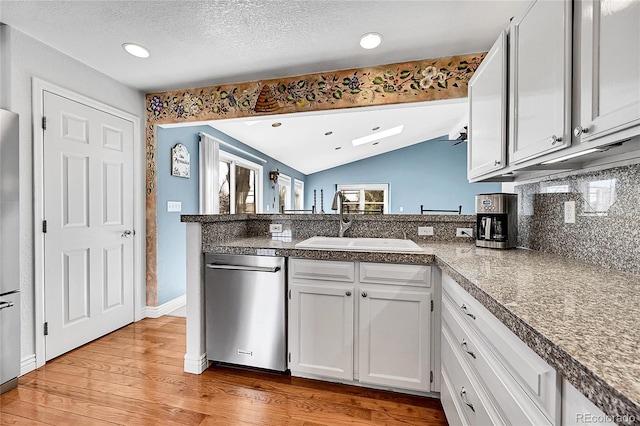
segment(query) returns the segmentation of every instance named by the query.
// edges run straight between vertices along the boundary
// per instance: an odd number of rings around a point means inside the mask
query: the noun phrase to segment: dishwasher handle
[[[281,270],[280,266],[267,267],[255,266],[238,265],[209,263],[205,266],[210,269],[230,270],[247,271],[262,272],[275,273]]]

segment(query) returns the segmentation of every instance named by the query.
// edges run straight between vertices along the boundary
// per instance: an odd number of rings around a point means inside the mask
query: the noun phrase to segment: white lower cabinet
[[[430,361],[429,344],[431,323],[430,318],[430,293],[424,290],[406,290],[401,287],[368,285],[359,287],[359,352],[359,382],[428,392],[430,381]]]
[[[296,284],[291,286],[289,312],[289,350],[290,354],[289,365],[291,370],[334,378],[345,379],[353,379],[354,311],[353,295],[354,289],[353,285],[316,285]]]
[[[560,386],[559,377],[554,370],[509,330],[483,306],[447,275],[442,274],[442,403],[450,424],[475,424],[551,425],[560,423]]]
[[[424,392],[431,391],[432,358],[431,354],[432,324],[432,304],[431,267],[423,265],[409,265],[289,259],[289,367],[293,375],[307,375],[351,381],[390,388]]]
[[[591,425],[612,425],[616,423],[612,417],[606,415],[565,379],[562,380],[562,426],[576,426],[588,424]],[[630,423],[638,419],[621,418],[620,421]]]

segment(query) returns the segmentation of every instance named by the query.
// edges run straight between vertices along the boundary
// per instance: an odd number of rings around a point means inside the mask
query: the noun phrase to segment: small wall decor
[[[190,178],[190,155],[186,146],[182,144],[178,143],[172,149],[172,175],[177,177]]]
[[[270,171],[269,174],[269,180],[273,183],[271,184],[275,184],[278,182],[279,170],[279,169],[274,170],[276,171]]]

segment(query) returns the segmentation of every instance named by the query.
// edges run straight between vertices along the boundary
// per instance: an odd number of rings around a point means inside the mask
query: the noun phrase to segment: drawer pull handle
[[[466,340],[463,339],[461,343],[461,346],[465,352],[471,356],[472,358],[476,359],[476,356],[474,352],[473,351],[469,351],[467,347],[467,343]]]
[[[460,392],[460,396],[464,404],[467,405],[475,414],[475,410],[473,404],[469,403],[467,400],[466,395],[466,391],[464,387],[462,387]]]
[[[476,318],[477,317],[473,314],[468,312],[467,308],[465,304],[464,303],[461,307],[465,314],[469,316],[473,319],[475,320]]]
[[[366,298],[367,297],[367,293],[366,292],[362,292],[362,294],[361,294],[363,298]]]
[[[346,291],[346,296],[351,296],[352,292],[351,294],[351,291]]]

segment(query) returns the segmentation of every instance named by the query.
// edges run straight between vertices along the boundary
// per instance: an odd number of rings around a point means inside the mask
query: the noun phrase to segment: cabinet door
[[[360,382],[428,392],[430,388],[430,292],[408,290],[388,286],[380,287],[367,286],[359,288],[359,378]]]
[[[294,371],[342,379],[353,380],[354,287],[347,285],[322,284],[318,285],[299,285],[293,284],[291,288],[291,297],[289,305],[289,347],[290,355],[289,368]]]
[[[490,172],[506,167],[507,129],[507,35],[505,30],[493,46],[471,79],[468,86],[469,104],[468,167],[468,180],[472,179]]]
[[[608,143],[640,134],[640,104],[640,2],[605,2],[589,0],[582,2],[580,50],[581,72],[581,103],[580,119],[574,131],[581,141],[591,141],[612,135],[602,143]],[[626,133],[616,135],[622,131]]]
[[[513,21],[510,30],[510,107],[511,115],[509,135],[510,155],[509,164],[518,163],[565,147],[570,144],[571,90],[571,29],[572,9],[570,0],[556,1],[535,0],[531,3],[523,15]]]

